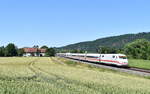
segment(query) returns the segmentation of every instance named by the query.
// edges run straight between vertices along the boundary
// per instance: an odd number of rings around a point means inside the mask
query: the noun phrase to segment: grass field
[[[129,66],[141,68],[148,69],[150,69],[150,60],[146,60],[136,59],[129,59]]]
[[[37,57],[21,58],[13,57],[15,58],[0,58],[0,94],[150,94],[150,80],[145,78],[114,72],[112,71],[94,68],[87,65],[81,64],[77,64],[71,63],[71,62],[64,59],[56,58],[46,58],[48,57],[41,58]],[[56,60],[62,61],[66,63],[59,62],[56,62]]]

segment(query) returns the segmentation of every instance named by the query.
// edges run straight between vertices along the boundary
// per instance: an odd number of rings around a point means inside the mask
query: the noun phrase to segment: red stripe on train
[[[110,60],[105,60],[92,58],[87,58],[87,60],[91,60],[98,61],[109,62],[114,63],[123,64],[125,64],[118,61]]]
[[[110,60],[105,60],[94,58],[86,58],[87,61],[88,60],[92,60],[97,61],[108,62],[121,64],[125,64],[126,63],[122,63],[118,61]],[[78,58],[80,57],[73,57],[72,55],[72,58],[80,59]],[[83,59],[82,60],[85,60],[85,58]],[[81,60],[81,56],[80,58]]]

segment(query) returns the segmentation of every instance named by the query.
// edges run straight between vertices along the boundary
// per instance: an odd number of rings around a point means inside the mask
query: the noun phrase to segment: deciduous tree
[[[17,56],[17,47],[12,43],[11,43],[7,45],[5,49],[5,56]]]
[[[143,59],[150,59],[150,42],[148,40],[144,39],[139,39],[135,41],[126,45],[125,45],[124,49],[124,53],[130,57],[130,58]]]

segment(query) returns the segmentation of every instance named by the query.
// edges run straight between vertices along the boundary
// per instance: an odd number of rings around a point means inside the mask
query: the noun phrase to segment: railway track
[[[83,61],[75,59],[63,57],[60,58],[65,58],[69,60],[71,60],[77,62],[88,64],[92,66],[98,67],[105,68],[118,71],[122,72],[126,72],[126,73],[138,75],[143,76],[150,76],[150,70],[146,69],[139,68],[135,67],[121,67],[110,65],[102,64],[98,63],[100,64],[97,63],[85,61]]]
[[[127,69],[131,70],[143,72],[148,73],[150,73],[150,70],[146,69],[139,68],[135,67],[130,67]]]

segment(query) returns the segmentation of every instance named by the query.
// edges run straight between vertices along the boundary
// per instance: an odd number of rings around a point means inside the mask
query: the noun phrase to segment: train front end
[[[122,66],[128,66],[128,61],[127,56],[123,54],[119,54],[118,57],[119,65]]]

